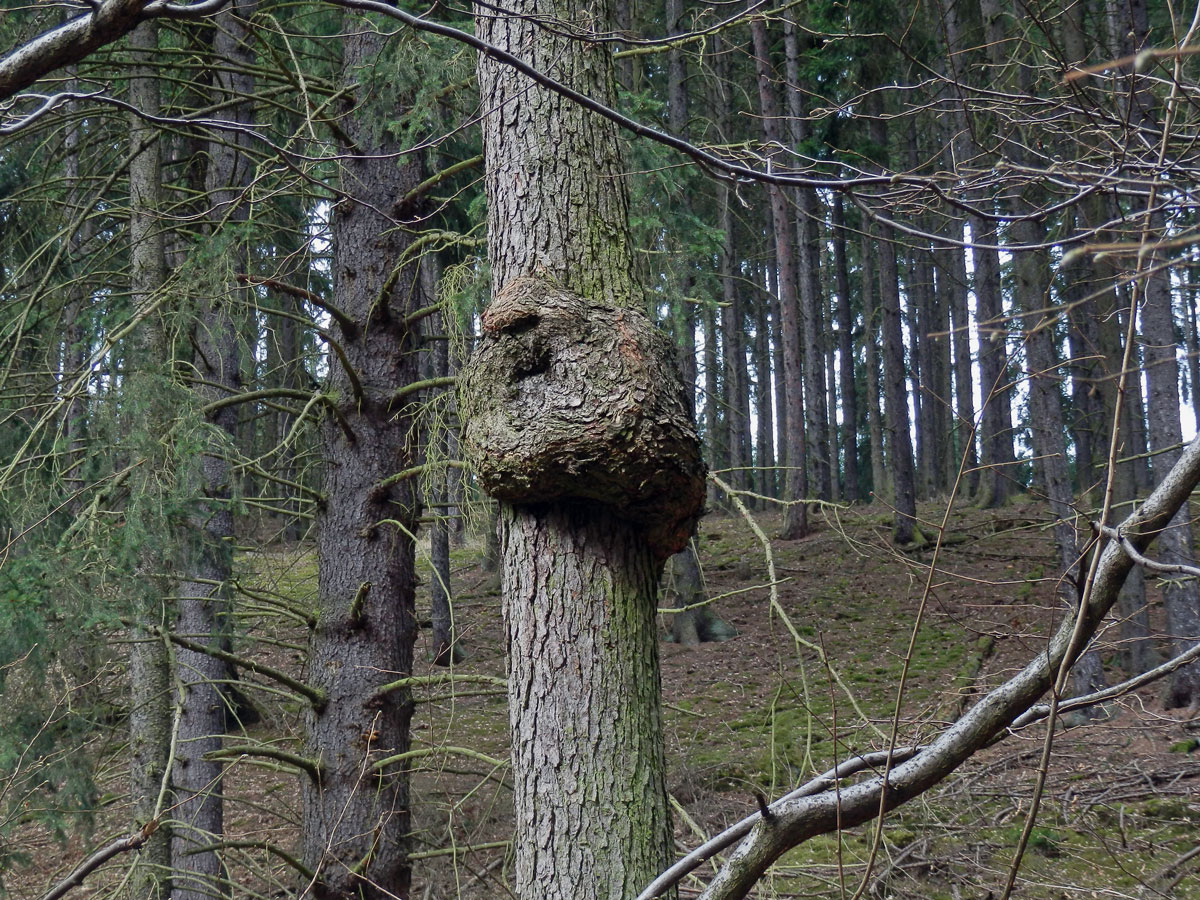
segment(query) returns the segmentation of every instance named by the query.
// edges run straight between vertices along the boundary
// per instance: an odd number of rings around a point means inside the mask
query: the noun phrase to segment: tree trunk
[[[1058,357],[1053,340],[1053,323],[1046,321],[1044,311],[1049,307],[1052,270],[1048,254],[1043,251],[1025,251],[1014,254],[1015,280],[1015,301],[1022,314],[1029,393],[1029,408],[1033,454],[1054,522],[1053,529],[1059,560],[1058,590],[1072,615],[1081,599],[1078,592],[1080,555],[1074,527],[1074,496],[1068,467]],[[1105,687],[1102,662],[1094,649],[1082,655],[1072,669],[1072,685],[1077,694],[1090,693]],[[1012,233],[1016,244],[1040,244],[1045,238],[1044,228],[1032,218],[1013,222]],[[1026,212],[1032,205],[1021,204]]]
[[[429,430],[430,447],[427,453],[427,461],[436,467],[432,477],[431,504],[434,521],[430,527],[432,647],[432,660],[441,667],[464,661],[466,655],[456,636],[450,582],[451,571],[450,544],[452,521],[449,517],[450,510],[449,473],[455,469],[441,464],[449,459],[449,436],[451,429],[448,407],[444,407],[444,419]],[[440,262],[435,254],[428,253],[421,260],[420,278],[423,307],[437,303],[441,270]],[[446,378],[449,374],[450,340],[439,339],[434,342],[430,378]],[[424,320],[439,337],[448,334],[443,322],[446,313],[440,312]]]
[[[178,678],[184,688],[174,778],[179,825],[172,841],[173,895],[177,900],[200,900],[229,893],[219,852],[208,847],[223,836],[223,763],[208,756],[221,748],[227,713],[222,687],[232,678],[232,667],[208,654],[180,647],[176,651]],[[192,641],[215,648],[227,642],[234,531],[230,458],[238,439],[238,407],[227,406],[208,416],[214,434],[201,459],[202,500],[192,517],[194,542],[189,578],[180,585],[177,630]],[[245,309],[246,291],[234,276],[246,271],[248,254],[244,237],[234,236],[227,255],[228,275],[223,293],[202,298],[194,338],[196,371],[202,384],[196,389],[204,403],[242,392],[242,364],[239,352],[239,325]],[[214,67],[214,93],[232,104],[224,117],[246,125],[254,121],[249,99],[254,94],[254,78],[243,69],[256,61],[248,23],[255,10],[254,0],[232,4],[217,15],[212,55],[225,64]],[[248,221],[249,204],[244,192],[250,183],[249,135],[239,131],[209,143],[205,186],[212,232]]]
[[[911,544],[916,538],[915,479],[904,355],[896,250],[890,226],[880,225],[877,249],[880,266],[879,288],[881,299],[882,324],[881,328],[886,409],[886,424],[889,451],[888,460],[893,496],[894,517],[893,542],[899,545]]]
[[[414,543],[419,507],[412,478],[383,488],[381,481],[413,464],[413,409],[392,401],[392,391],[418,381],[417,340],[404,319],[422,302],[415,263],[395,268],[413,240],[394,220],[414,218],[420,212],[396,203],[421,182],[424,168],[418,153],[401,156],[399,142],[381,133],[364,96],[345,102],[341,127],[352,144],[343,150],[340,199],[332,215],[335,301],[351,322],[336,328],[349,368],[330,356],[330,383],[336,406],[321,424],[326,464],[325,503],[318,518],[319,614],[311,639],[310,681],[327,699],[306,711],[306,755],[319,762],[319,778],[302,780],[302,852],[304,864],[315,873],[311,890],[318,900],[378,900],[407,897],[412,873],[407,854],[410,816],[407,765],[385,761],[409,750],[412,703],[407,689],[379,694],[380,681],[412,674],[415,631]],[[342,80],[346,85],[365,84],[385,47],[384,38],[355,14],[346,18]]]
[[[746,306],[734,272],[737,265],[737,238],[733,205],[734,189],[724,183],[719,189],[720,219],[723,238],[718,272],[721,284],[722,298],[720,321],[723,378],[722,382],[728,438],[727,443],[731,485],[737,490],[749,490],[752,484],[753,444],[750,413],[750,381],[747,351]],[[719,139],[725,139],[730,133],[732,115],[731,104],[731,91],[728,81],[728,56],[720,50],[724,46],[722,36],[714,35],[714,64],[717,76],[712,88],[711,105],[714,109]]]
[[[862,296],[867,397],[867,411],[870,451],[870,460],[873,496],[889,504],[893,495],[892,487],[886,476],[883,420],[882,416],[883,400],[880,383],[880,362],[878,356],[880,328],[880,316],[876,301],[876,283],[874,262],[876,249],[868,228],[863,230],[861,238],[861,266]]]
[[[1162,251],[1146,255],[1144,263],[1149,271],[1134,284],[1135,296],[1142,295],[1141,320],[1147,388],[1148,440],[1155,484],[1159,484],[1182,454],[1181,405],[1176,331],[1170,278]],[[1200,632],[1200,588],[1194,578],[1163,577],[1163,590],[1167,629],[1175,655],[1193,647]],[[1192,566],[1195,562],[1190,513],[1186,502],[1159,537],[1160,556],[1164,563]],[[1157,131],[1157,98],[1144,75],[1135,71],[1129,74],[1129,118],[1132,128]],[[1119,7],[1123,53],[1139,53],[1146,47],[1150,31],[1145,0],[1130,0]],[[1200,662],[1194,662],[1173,672],[1166,696],[1167,707],[1200,707]],[[1161,208],[1148,213],[1146,241],[1164,240],[1168,232]]]
[[[836,469],[836,440],[830,441],[828,424],[837,404],[828,402],[826,371],[825,338],[821,312],[823,305],[820,266],[820,199],[814,188],[798,187],[793,190],[796,209],[796,246],[798,250],[797,295],[803,348],[802,353],[806,447],[817,497],[824,500],[833,500]],[[800,40],[795,22],[788,16],[784,22],[789,134],[794,149],[799,151],[809,138],[800,73]],[[763,62],[767,61],[765,23],[762,23],[763,47],[759,52],[759,40],[755,37],[756,54]],[[764,86],[761,69],[759,76],[760,95]]]
[[[755,439],[756,486],[758,492],[765,497],[776,497],[777,472],[775,467],[772,384],[772,364],[768,318],[769,294],[765,289],[756,297],[755,310],[756,315],[754,355],[755,363],[755,408],[757,424]]]
[[[972,249],[974,264],[980,375],[982,411],[981,422],[981,463],[984,469],[978,503],[985,508],[995,508],[1005,504],[1011,492],[1014,456],[1007,346],[1008,325],[1002,311],[999,255],[994,246],[998,236],[994,226],[975,216],[972,220],[972,233],[976,243]]]
[[[771,209],[779,306],[785,405],[779,419],[787,424],[781,445],[787,448],[787,470],[783,500],[788,503],[780,539],[792,540],[805,536],[809,530],[806,505],[795,501],[805,498],[807,483],[804,384],[801,362],[799,304],[792,224],[786,192],[780,185],[769,184],[767,188]],[[773,157],[783,142],[778,102],[770,65],[765,21],[757,16],[751,22],[763,132],[768,155]],[[810,420],[807,431],[816,440]],[[810,392],[808,406],[817,402]],[[818,364],[810,360],[809,371]],[[823,386],[819,393],[823,400]],[[816,430],[823,435],[823,427]]]
[[[144,824],[159,816],[158,801],[170,763],[171,716],[169,655],[161,637],[153,632],[166,618],[161,594],[155,595],[162,579],[146,578],[147,583],[134,586],[139,608],[135,610],[129,650],[130,706],[130,786],[135,823]],[[130,303],[135,309],[147,305],[166,280],[165,251],[159,212],[162,179],[161,143],[155,126],[138,116],[130,116],[130,143],[134,151],[129,164],[130,198]],[[130,104],[149,117],[160,114],[160,94],[157,74],[158,24],[148,21],[134,30],[129,39],[135,65],[130,82]],[[147,900],[164,900],[170,893],[171,827],[164,821],[142,846],[130,882],[130,895]],[[145,322],[132,378],[145,379],[163,364],[161,340],[150,322]],[[155,561],[148,560],[147,571],[162,571]],[[141,468],[134,479],[154,477]]]
[[[978,492],[979,478],[975,428],[974,384],[970,341],[971,325],[968,306],[968,285],[964,247],[951,247],[938,254],[943,264],[940,281],[949,310],[954,364],[955,419],[953,431],[957,438],[953,447],[957,456],[952,463],[957,466],[961,462],[966,470],[965,487],[967,495],[973,496]],[[962,223],[951,220],[948,226],[948,236],[954,240],[963,240]]]
[[[844,449],[844,499],[853,504],[860,499],[858,464],[858,400],[854,366],[853,312],[849,286],[847,251],[848,234],[846,229],[844,211],[844,197],[839,193],[834,196],[832,236],[838,301],[837,313],[839,360],[839,380],[842,416],[842,442]]]
[[[634,486],[617,480],[604,503],[575,500],[569,494],[595,487],[565,475],[560,483],[562,495],[528,506],[515,497],[502,504],[503,603],[508,645],[515,818],[515,890],[521,900],[623,900],[637,893],[666,863],[672,848],[666,798],[655,614],[660,561],[683,544],[650,538],[656,531],[613,506]],[[541,291],[544,301],[579,302],[609,311],[605,317],[631,328],[646,300],[634,277],[621,156],[614,127],[482,55],[478,67],[484,122],[489,210],[489,247],[495,295],[485,319],[495,347],[527,345],[538,359],[512,373],[514,390],[552,391],[568,377],[554,362],[590,350],[582,344],[536,349],[554,324],[527,310],[517,315],[518,288]],[[605,103],[613,96],[613,78],[605,45],[588,45],[537,27],[536,20],[547,16],[604,33],[611,27],[594,8],[578,2],[519,0],[500,16],[487,12],[476,21],[481,37]],[[604,373],[589,365],[579,374],[586,387],[604,391]],[[464,443],[480,440],[469,424],[468,390],[463,388]],[[661,378],[675,371],[669,360],[655,360]],[[487,337],[466,370],[482,366]],[[703,498],[703,481],[697,481],[693,522]],[[681,386],[662,386],[682,404]],[[535,426],[523,433],[540,448]],[[691,448],[700,459],[693,432]]]

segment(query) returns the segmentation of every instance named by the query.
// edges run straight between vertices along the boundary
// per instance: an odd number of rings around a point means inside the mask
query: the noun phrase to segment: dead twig
[[[96,851],[79,865],[64,879],[58,883],[42,896],[41,900],[58,900],[72,889],[79,886],[89,874],[119,854],[140,848],[158,828],[158,820],[152,820],[133,833],[115,841]]]

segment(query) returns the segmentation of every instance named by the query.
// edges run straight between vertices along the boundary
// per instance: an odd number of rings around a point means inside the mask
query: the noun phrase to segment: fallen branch
[[[74,869],[66,878],[59,882],[42,896],[41,900],[57,900],[74,888],[81,885],[86,876],[119,854],[140,848],[158,828],[158,820],[149,821],[140,829],[132,834],[117,840],[96,851]]]
[[[771,805],[772,821],[753,815],[746,836],[702,894],[702,900],[732,900],[746,896],[774,861],[787,851],[813,837],[862,824],[921,795],[945,779],[974,754],[1004,734],[1050,688],[1057,672],[1074,662],[1115,602],[1134,561],[1123,543],[1109,542],[1096,565],[1090,599],[1079,615],[1066,618],[1045,649],[1013,677],[984,696],[979,703],[914,756],[891,769],[886,780],[878,777],[847,787],[783,799]],[[1200,479],[1200,440],[1193,441],[1146,502],[1119,527],[1134,551],[1141,554],[1187,500]],[[663,874],[638,899],[651,900],[676,881]]]

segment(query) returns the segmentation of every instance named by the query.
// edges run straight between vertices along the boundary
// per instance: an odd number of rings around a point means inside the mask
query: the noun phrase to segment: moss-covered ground
[[[926,741],[1039,650],[1064,611],[1055,594],[1053,546],[1039,505],[1019,502],[997,512],[958,507],[932,573],[933,546],[900,553],[889,545],[889,517],[878,506],[814,514],[815,532],[804,540],[770,543],[770,558],[745,520],[725,511],[705,517],[697,541],[709,595],[738,635],[730,641],[691,647],[660,644],[670,790],[677,805],[676,844],[681,852],[757,809],[756,792],[774,798],[856,752],[900,744]],[[1057,727],[1042,805],[1020,866],[1015,897],[1200,898],[1200,854],[1194,856],[1200,819],[1200,734],[1186,712],[1163,709],[1156,685],[1111,704],[1098,719],[1071,718]],[[998,898],[1026,824],[1046,735],[1044,727],[1030,727],[987,749],[944,785],[886,817],[878,845],[873,824],[811,841],[785,855],[757,897]],[[431,685],[417,691],[413,746],[429,752],[414,761],[415,898],[486,898],[506,896],[510,800],[506,778],[507,718],[502,687],[477,679]],[[239,557],[240,580],[248,590],[237,609],[238,652],[303,677],[306,622],[316,611],[316,568],[311,546],[301,544]],[[481,569],[482,541],[469,538],[451,551],[457,632],[467,655],[454,674],[500,677],[504,674],[503,631],[496,578]],[[245,758],[231,765],[227,785],[231,839],[296,847],[296,778],[282,765]],[[264,719],[236,739],[300,752],[300,702],[257,676],[245,676]],[[247,891],[276,892],[288,879],[279,860],[261,848],[241,847],[230,858]],[[1122,680],[1120,627],[1113,624],[1098,645],[1110,681]],[[15,873],[6,882],[16,895],[34,897],[51,879],[44,867]],[[54,869],[63,870],[94,842],[73,840],[66,848],[44,842]],[[429,625],[428,556],[422,549],[417,618]],[[427,626],[418,649],[418,675],[445,672],[430,663]],[[777,513],[754,514],[768,536],[779,528]],[[919,510],[926,522],[939,522],[943,510],[932,504]],[[1158,591],[1151,589],[1152,625],[1161,627]],[[107,882],[97,877],[75,896],[86,896]],[[119,785],[118,750],[112,750],[112,782]],[[109,816],[120,823],[119,786]],[[700,881],[685,883],[683,896],[694,896]]]

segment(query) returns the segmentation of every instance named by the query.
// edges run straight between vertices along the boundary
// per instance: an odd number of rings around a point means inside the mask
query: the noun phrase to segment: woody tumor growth
[[[640,310],[583,298],[541,277],[520,277],[504,286],[482,318],[484,336],[464,371],[460,402],[465,450],[488,494],[516,506],[566,500],[589,500],[606,504],[641,527],[656,555],[663,559],[682,548],[691,534],[704,504],[704,466],[667,337]]]

